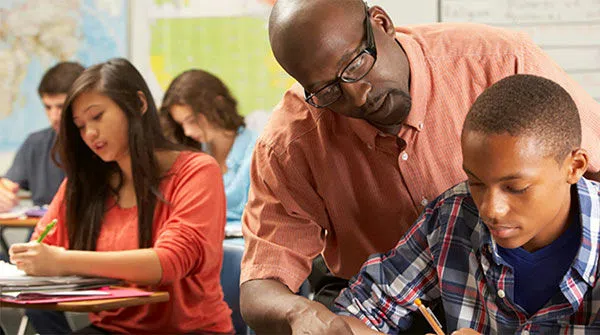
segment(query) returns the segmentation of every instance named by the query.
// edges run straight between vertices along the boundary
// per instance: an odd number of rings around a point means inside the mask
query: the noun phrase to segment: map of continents
[[[37,87],[45,70],[59,61],[68,60],[76,60],[87,66],[118,56],[125,57],[127,53],[128,6],[126,0],[63,0],[59,1],[37,0],[1,0],[0,5],[0,151],[15,151],[30,132],[49,126],[37,92]]]
[[[286,89],[292,85],[293,81],[277,63],[271,52],[268,39],[267,18],[274,0],[180,1],[155,0],[151,5],[148,16],[149,28],[149,65],[152,78],[160,87],[161,92],[155,95],[159,100],[173,78],[182,72],[191,68],[204,69],[220,77],[232,91],[239,104],[239,111],[243,116],[259,111],[267,114],[278,103]]]

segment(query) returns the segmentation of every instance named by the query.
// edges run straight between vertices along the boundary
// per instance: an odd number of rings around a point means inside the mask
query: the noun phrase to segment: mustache
[[[401,102],[402,100],[407,111],[411,110],[412,103],[412,99],[410,95],[406,92],[400,89],[392,89],[386,92],[385,92],[373,97],[369,97],[364,105],[359,108],[361,115],[366,115],[375,111],[379,109],[383,104],[387,96],[398,96],[402,97]]]

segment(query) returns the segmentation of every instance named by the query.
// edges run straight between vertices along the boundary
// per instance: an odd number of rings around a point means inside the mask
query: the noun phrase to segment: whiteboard
[[[371,0],[366,2],[371,6],[377,5],[382,7],[388,14],[392,20],[395,26],[400,26],[414,24],[430,23],[438,21],[438,0],[421,0],[417,1],[407,0]]]
[[[440,21],[447,22],[474,22],[488,24],[526,32],[540,46],[562,67],[597,100],[600,101],[600,0],[440,0]]]

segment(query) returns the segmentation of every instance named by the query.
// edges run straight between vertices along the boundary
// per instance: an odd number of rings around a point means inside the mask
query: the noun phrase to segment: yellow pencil
[[[437,335],[445,335],[442,329],[441,325],[435,316],[431,311],[431,310],[423,305],[420,299],[416,298],[415,303],[420,311],[431,326]]]

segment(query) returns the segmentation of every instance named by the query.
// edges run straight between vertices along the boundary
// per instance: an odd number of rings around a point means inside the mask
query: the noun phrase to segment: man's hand
[[[451,333],[451,335],[479,335],[481,334],[472,329],[468,328],[461,328]]]
[[[474,330],[469,328],[461,328],[451,333],[450,335],[481,335],[481,334]],[[436,335],[434,334],[426,334],[429,335]]]
[[[305,305],[299,309],[293,311],[289,317],[290,321],[290,326],[292,330],[292,334],[323,334],[340,335],[355,334],[343,318],[333,313],[320,303],[307,300]]]
[[[19,200],[16,194],[19,189],[19,185],[5,178],[0,178],[0,212],[5,212],[10,211],[13,207],[17,205]]]

